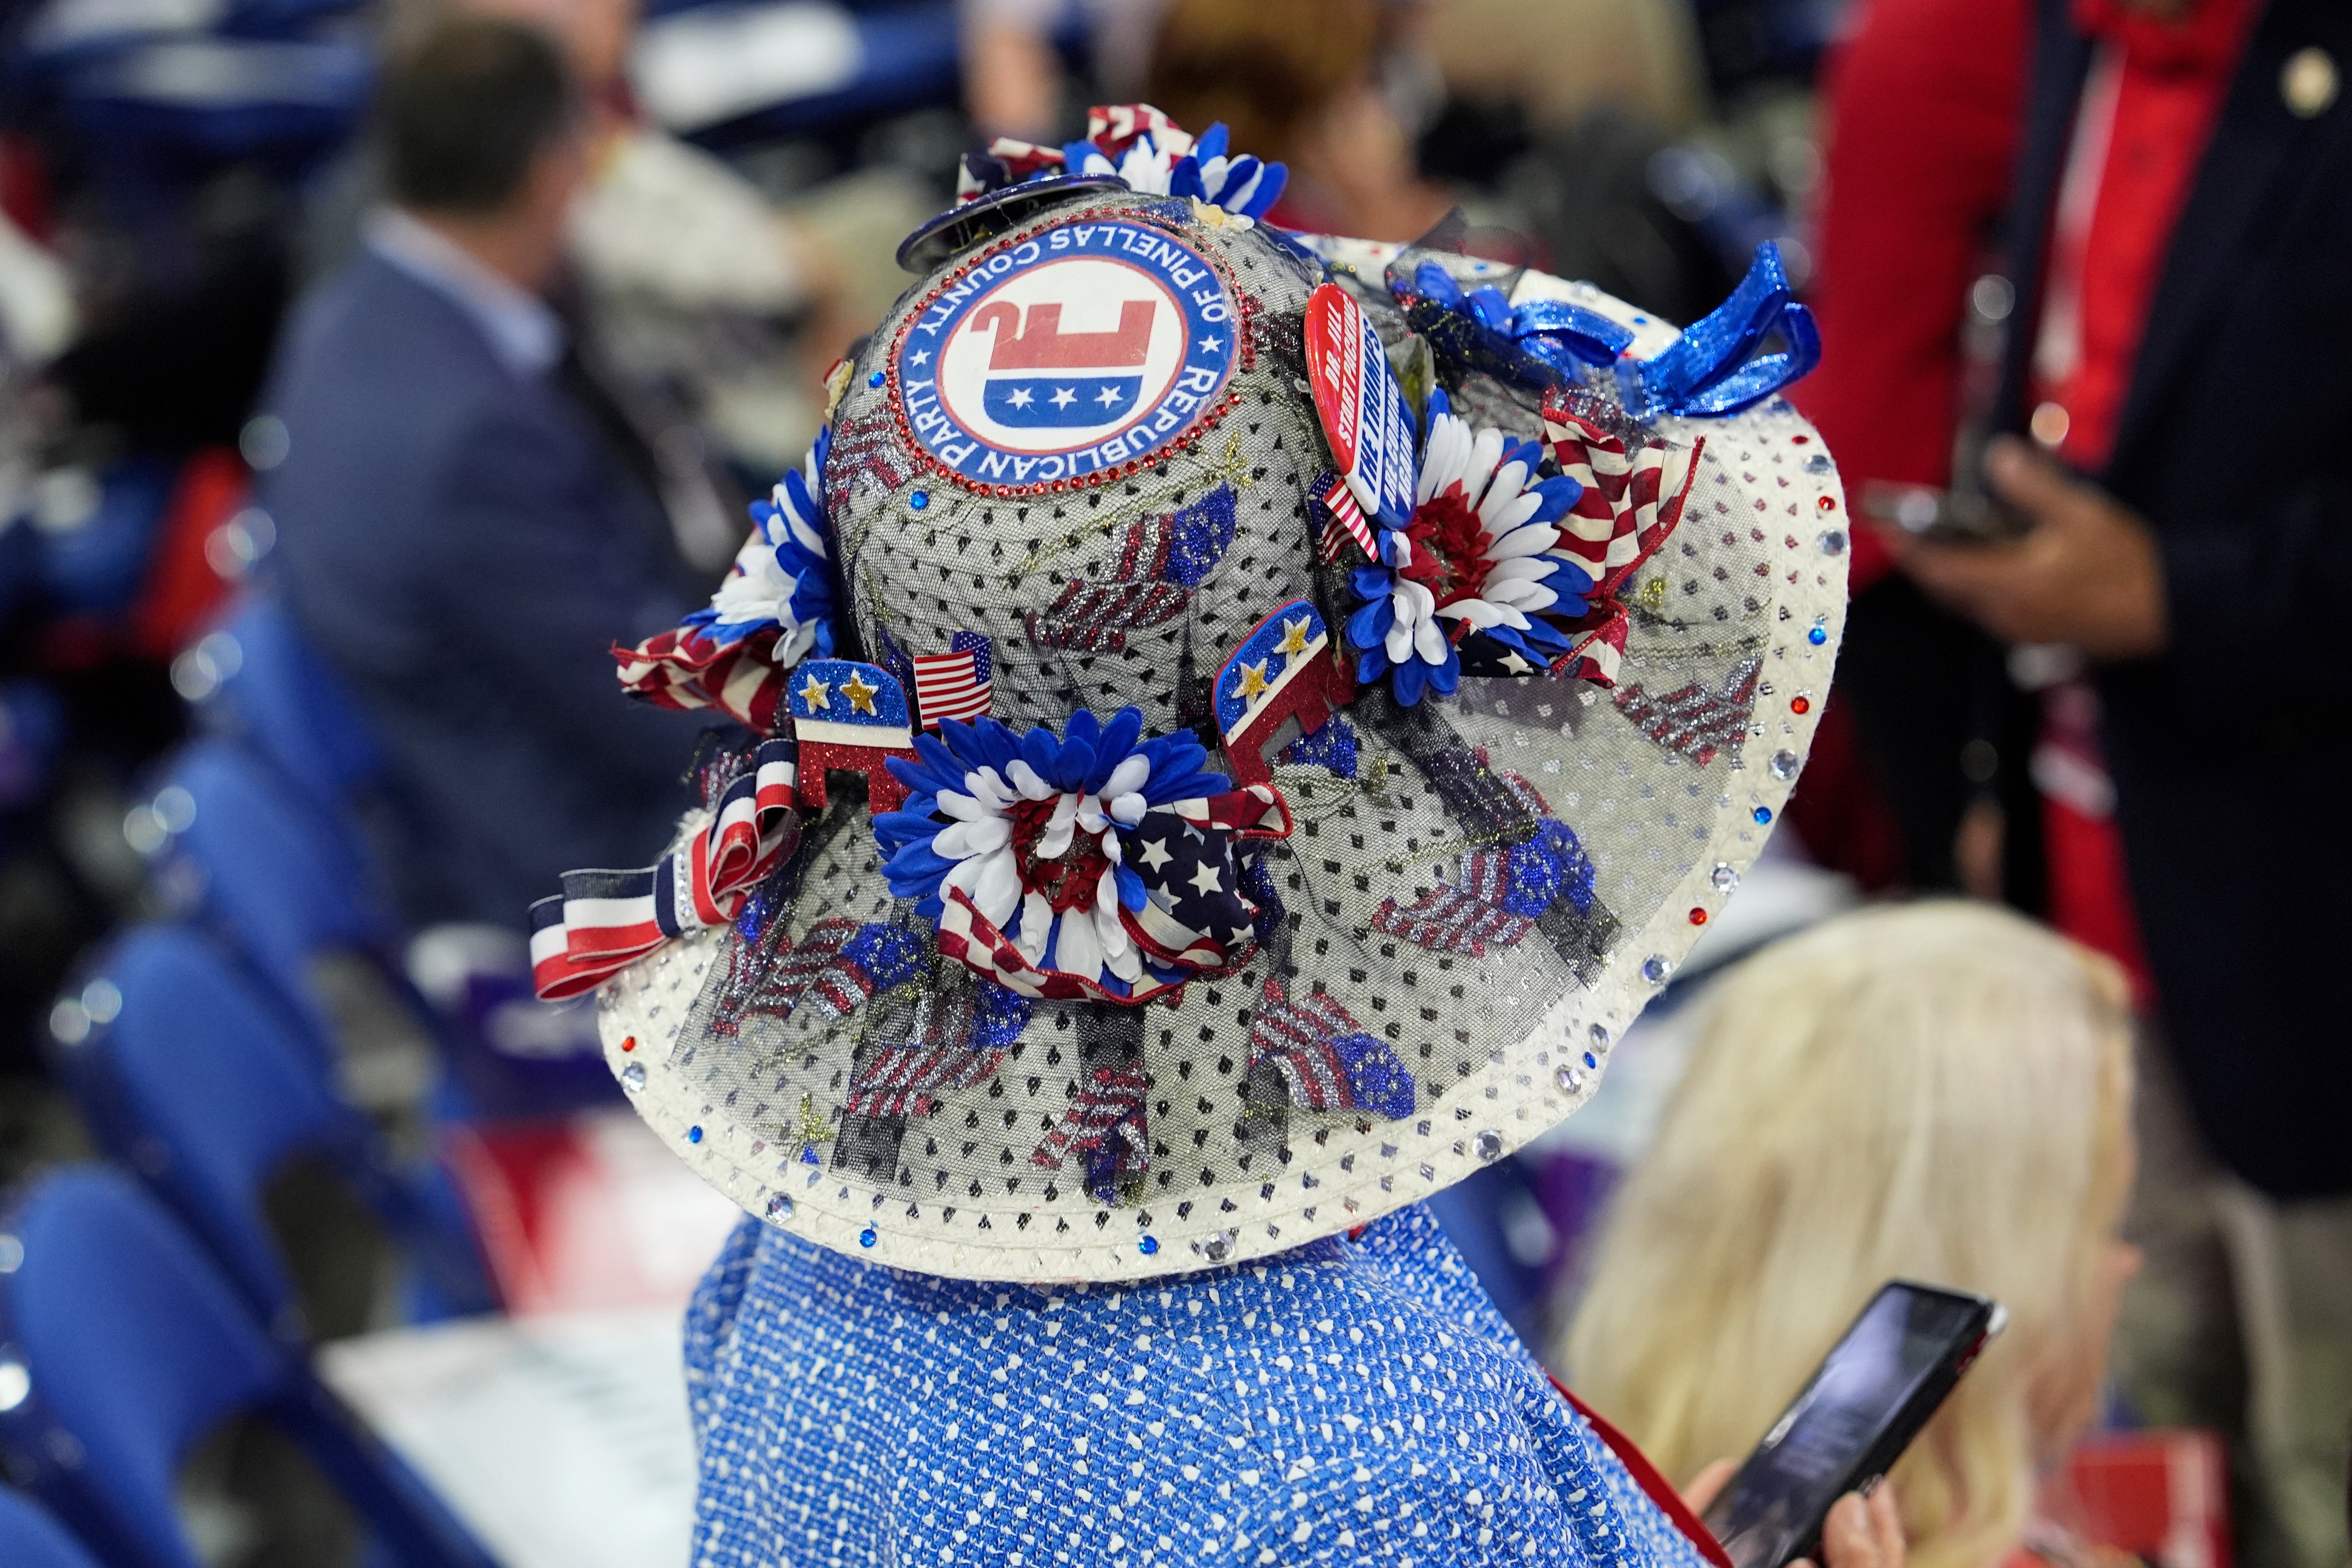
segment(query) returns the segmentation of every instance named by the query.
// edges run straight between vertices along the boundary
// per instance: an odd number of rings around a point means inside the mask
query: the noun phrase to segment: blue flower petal
[[[1141,911],[1147,900],[1147,890],[1139,872],[1123,864],[1116,868],[1116,878],[1121,906],[1131,911]]]
[[[1209,195],[1201,176],[1201,163],[1197,158],[1188,156],[1176,161],[1171,168],[1170,193],[1174,197],[1187,197],[1206,200]]]
[[[1215,121],[1198,137],[1193,145],[1192,155],[1204,164],[1226,154],[1229,143],[1229,127],[1223,121]]]
[[[1110,775],[1135,748],[1136,742],[1140,733],[1143,719],[1140,710],[1130,706],[1120,710],[1104,728],[1097,751],[1095,763],[1082,786],[1089,791],[1099,791],[1108,782]]]
[[[1375,648],[1361,654],[1357,666],[1357,678],[1359,684],[1369,685],[1376,681],[1387,666],[1384,649]]]
[[[1286,164],[1276,162],[1265,163],[1259,172],[1257,186],[1248,201],[1239,209],[1242,216],[1255,219],[1260,218],[1276,204],[1286,185],[1287,178]],[[1229,179],[1229,187],[1234,184]]]
[[[1081,709],[1072,713],[1064,726],[1064,742],[1082,742],[1091,746],[1099,736],[1101,727],[1099,720],[1090,710]]]
[[[1054,771],[1046,776],[1059,790],[1073,791],[1080,789],[1096,761],[1095,746],[1084,742],[1064,742],[1056,757]]]
[[[1422,694],[1426,677],[1424,673],[1428,668],[1415,659],[1394,667],[1392,689],[1396,700],[1407,707],[1416,705]]]
[[[1383,600],[1392,592],[1392,576],[1389,571],[1380,566],[1367,564],[1356,567],[1350,574],[1350,587],[1359,596],[1366,600]]]
[[[1449,645],[1446,660],[1440,666],[1418,666],[1428,670],[1427,679],[1429,686],[1442,695],[1451,695],[1457,688],[1461,676],[1462,668],[1458,650]]]
[[[1361,607],[1350,616],[1346,626],[1349,641],[1360,649],[1379,649],[1382,647],[1387,632],[1393,622],[1394,613],[1391,600],[1384,596]]]

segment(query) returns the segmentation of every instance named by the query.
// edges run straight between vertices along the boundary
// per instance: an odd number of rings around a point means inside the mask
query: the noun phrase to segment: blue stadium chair
[[[200,1568],[200,1560],[174,1509],[174,1475],[192,1447],[227,1417],[247,1414],[268,1420],[306,1453],[373,1535],[382,1556],[406,1568],[495,1568],[494,1562],[432,1492],[289,1352],[266,1335],[194,1243],[125,1175],[86,1167],[62,1170],[43,1180],[0,1226],[0,1246],[14,1267],[0,1276],[0,1443],[11,1471],[114,1568]]]
[[[396,937],[397,926],[364,851],[343,822],[309,799],[245,750],[215,736],[194,740],[176,755],[150,811],[165,836],[159,858],[159,883],[172,904],[199,910],[296,1005],[321,1041],[335,1039],[335,1026],[314,986],[314,966],[320,954],[340,950],[385,953]]]
[[[195,700],[207,727],[236,738],[264,757],[324,811],[341,810],[382,778],[383,754],[339,676],[315,653],[280,601],[257,595],[242,602],[230,620],[195,644],[174,668],[174,685]]]
[[[0,1487],[0,1561],[15,1568],[102,1568],[40,1505],[13,1490]]]
[[[213,1251],[255,1311],[289,1343],[304,1338],[295,1288],[263,1208],[268,1180],[298,1153],[322,1153],[377,1219],[406,1264],[421,1276],[445,1313],[490,1310],[495,1306],[476,1247],[452,1196],[399,1170],[372,1124],[336,1096],[322,1064],[320,1048],[303,1040],[298,1021],[213,944],[184,926],[144,925],[125,933],[100,960],[80,992],[89,1026],[79,1040],[59,1040],[57,1061],[88,1123],[109,1153],[132,1166]],[[89,1004],[98,999],[111,1018],[91,1016]]]
[[[306,172],[343,142],[360,122],[372,84],[373,66],[364,49],[344,41],[188,36],[138,39],[100,51],[64,69],[58,89],[67,123],[98,161],[125,173],[193,172],[251,159],[289,175]]]
[[[433,1040],[455,1080],[444,1079],[440,1113],[455,1117],[546,1115],[613,1100],[618,1091],[598,1052],[526,1060],[500,1051],[468,1018],[437,1013],[410,983],[396,953],[401,931],[365,850],[342,818],[320,807],[250,752],[219,737],[205,737],[181,750],[148,810],[162,834],[156,883],[176,911],[196,914],[246,956],[299,1011],[319,1042],[343,1038],[316,981],[322,960],[358,960],[376,979],[369,1006],[398,1010],[395,1026],[412,1026]]]

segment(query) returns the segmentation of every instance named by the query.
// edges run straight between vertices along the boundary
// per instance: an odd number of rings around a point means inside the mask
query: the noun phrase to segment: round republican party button
[[[892,360],[896,395],[908,431],[940,468],[980,486],[1093,481],[1169,448],[1215,410],[1238,359],[1238,311],[1223,278],[1199,252],[1165,231],[1139,222],[1066,221],[981,256],[959,271],[904,325]]]

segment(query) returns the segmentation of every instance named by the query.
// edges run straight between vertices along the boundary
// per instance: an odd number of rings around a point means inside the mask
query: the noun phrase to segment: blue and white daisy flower
[[[1360,652],[1357,679],[1369,685],[1387,674],[1399,702],[1413,705],[1426,689],[1450,695],[1463,674],[1461,645],[1471,637],[1483,638],[1500,668],[1530,673],[1570,649],[1570,639],[1553,621],[1583,616],[1592,582],[1581,566],[1553,551],[1561,537],[1557,524],[1576,503],[1582,488],[1570,477],[1534,478],[1543,456],[1540,442],[1509,438],[1493,426],[1476,432],[1453,413],[1442,390],[1433,392],[1419,458],[1412,514],[1405,527],[1379,530],[1379,562],[1356,568],[1350,584],[1363,604],[1346,624],[1349,640]]]
[[[829,525],[822,477],[832,437],[828,429],[821,432],[803,471],[788,471],[774,488],[770,500],[751,506],[754,531],[741,547],[730,571],[706,608],[688,616],[682,626],[722,649],[772,627],[777,634],[769,656],[779,668],[791,668],[813,650],[821,658],[834,651],[829,616],[832,609],[826,545]]]
[[[1229,154],[1227,126],[1218,121],[1196,140],[1163,121],[1154,129],[1142,132],[1120,153],[1109,153],[1093,141],[1072,142],[1063,148],[1067,174],[1116,175],[1139,193],[1193,198],[1237,216],[1256,220],[1271,208],[1286,184],[1286,166],[1245,154]]]

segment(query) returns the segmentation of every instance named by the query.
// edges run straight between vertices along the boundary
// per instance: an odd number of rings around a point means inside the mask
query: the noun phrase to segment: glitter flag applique
[[[1279,979],[1267,978],[1251,1035],[1251,1068],[1270,1062],[1281,1076],[1294,1105],[1316,1111],[1369,1110],[1392,1121],[1412,1114],[1416,1106],[1415,1082],[1391,1047],[1361,1028],[1345,1007],[1319,991],[1293,1001]]]
[[[1664,695],[1653,695],[1637,683],[1619,689],[1612,698],[1617,710],[1649,739],[1665,750],[1678,752],[1705,768],[1721,750],[1737,750],[1744,739],[1754,709],[1762,660],[1753,656],[1736,664],[1714,690],[1695,681]]]
[[[1024,622],[1031,641],[1038,646],[1090,654],[1119,652],[1127,646],[1127,631],[1161,626],[1180,616],[1191,603],[1192,592],[1220,562],[1234,538],[1236,524],[1235,496],[1231,485],[1220,484],[1189,506],[1135,523],[1125,530],[1108,580],[1072,579],[1045,610],[1029,612]]]

